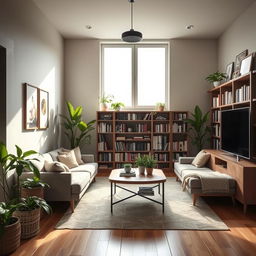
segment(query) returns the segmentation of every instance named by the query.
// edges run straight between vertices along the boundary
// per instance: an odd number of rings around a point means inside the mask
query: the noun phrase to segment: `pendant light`
[[[141,41],[142,39],[142,33],[138,31],[135,31],[133,28],[133,8],[134,0],[127,0],[130,2],[131,6],[131,28],[130,30],[123,33],[122,34],[122,40],[125,42],[131,43],[135,43]]]

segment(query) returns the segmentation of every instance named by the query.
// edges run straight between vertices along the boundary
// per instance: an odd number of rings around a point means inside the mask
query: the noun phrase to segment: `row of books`
[[[151,113],[118,113],[117,116],[117,120],[150,120],[151,118]]]
[[[153,150],[163,150],[165,151],[170,149],[169,146],[169,140],[168,136],[164,135],[161,135],[157,136],[153,136]]]
[[[104,163],[105,164],[100,163],[98,166],[99,169],[106,169],[111,168],[112,169],[113,168],[113,164],[112,163],[108,164]]]
[[[230,91],[224,91],[226,92],[222,93],[221,98],[222,105],[232,104],[233,100],[232,102],[232,92]]]
[[[107,161],[105,162],[109,161],[112,161],[112,153],[99,153],[98,156],[98,160],[101,161],[105,161],[103,162]]]
[[[213,135],[219,137],[221,132],[221,128],[219,124],[216,124],[212,126],[213,131]]]
[[[241,102],[250,100],[250,87],[248,85],[244,85],[240,88],[235,90],[235,102]]]
[[[173,151],[187,151],[187,140],[183,141],[174,141],[173,144]]]
[[[100,113],[99,118],[101,120],[112,120],[113,118],[111,113]]]
[[[127,143],[118,141],[115,144],[116,151],[150,151],[150,143],[148,142],[131,142]]]
[[[115,161],[119,162],[122,161],[128,161],[126,162],[134,161],[138,158],[137,157],[141,155],[141,156],[144,154],[134,153],[115,153]]]
[[[168,124],[156,124],[154,127],[154,131],[157,132],[169,132],[170,130],[170,125]]]
[[[185,113],[174,113],[174,120],[182,120],[187,119],[187,114]]]
[[[169,154],[165,153],[154,153],[153,156],[155,160],[160,161],[169,161]]]
[[[187,127],[186,123],[178,123],[174,122],[172,128],[173,133],[185,133],[187,129],[186,127]]]
[[[99,123],[98,126],[98,132],[112,132],[112,124],[106,123]]]
[[[148,135],[145,135],[141,136],[118,136],[116,137],[116,141],[122,141],[137,140],[143,140],[141,141],[146,140],[150,140],[150,136]]]
[[[107,150],[110,149],[107,141],[105,135],[99,134],[98,137],[98,150],[101,151]]]
[[[215,122],[220,122],[221,116],[221,112],[218,110],[216,110],[212,112],[212,121]]]
[[[183,152],[179,153],[174,153],[173,156],[174,161],[178,161],[180,157],[186,157],[187,155],[187,153],[181,153]]]
[[[219,150],[220,148],[220,141],[218,139],[214,139],[212,140],[213,146],[212,144],[213,148],[214,149]]]
[[[212,99],[212,107],[215,107],[213,108],[218,107],[220,106],[220,95],[216,96],[215,95]]]
[[[148,126],[147,124],[136,124],[132,126],[129,126],[128,128],[127,124],[120,124],[116,125],[116,132],[147,132],[149,131]]]

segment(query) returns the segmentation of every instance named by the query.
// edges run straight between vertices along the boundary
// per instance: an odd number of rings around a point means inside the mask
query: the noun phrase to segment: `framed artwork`
[[[256,52],[253,52],[252,55],[252,62],[251,71],[255,71],[256,69]]]
[[[252,62],[253,56],[251,53],[250,55],[243,59],[241,63],[240,72],[241,75],[243,75],[251,71]]]
[[[226,74],[227,76],[226,81],[228,81],[232,79],[232,76],[233,72],[234,62],[233,62],[229,64],[228,64],[226,68]]]
[[[24,109],[24,129],[27,130],[34,130],[38,128],[38,88],[34,86],[30,85],[26,83],[24,87],[24,103],[25,105],[23,109]]]
[[[235,65],[235,71],[239,71],[240,70],[241,62],[248,54],[248,49],[242,52],[236,56]]]
[[[38,128],[41,129],[47,129],[49,126],[49,94],[48,92],[41,89],[38,89],[39,93],[38,111],[39,120],[38,123]]]

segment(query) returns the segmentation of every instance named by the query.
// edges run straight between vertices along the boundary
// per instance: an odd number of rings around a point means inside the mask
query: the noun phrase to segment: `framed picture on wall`
[[[39,120],[38,123],[38,128],[41,129],[47,129],[49,126],[49,94],[48,92],[41,89],[38,89],[39,93],[38,111]]]
[[[233,62],[229,64],[228,64],[226,68],[226,77],[227,75],[226,80],[227,81],[228,81],[232,79],[233,70],[234,64],[234,62]]]
[[[23,110],[24,118],[24,129],[27,130],[34,130],[38,128],[38,88],[29,84],[25,83],[24,86],[24,105]]]
[[[233,70],[238,71],[240,70],[241,62],[248,54],[248,49],[245,50],[237,55],[236,57],[235,64],[235,69]]]
[[[251,71],[252,62],[253,56],[251,53],[250,55],[243,59],[241,63],[240,72],[241,75],[243,75]]]

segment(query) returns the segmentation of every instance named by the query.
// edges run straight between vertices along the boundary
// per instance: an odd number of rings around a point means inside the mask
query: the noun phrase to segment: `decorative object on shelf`
[[[241,76],[242,75],[246,74],[251,71],[252,62],[253,56],[254,55],[250,54],[241,61],[240,72]]]
[[[132,168],[132,165],[130,164],[124,164],[124,170],[126,173],[130,173]]]
[[[136,158],[135,163],[138,168],[139,172],[140,175],[144,175],[145,173],[145,167],[147,159],[145,155],[140,155]]]
[[[60,115],[64,120],[63,124],[66,131],[65,130],[65,135],[66,135],[69,141],[71,149],[73,149],[79,146],[84,143],[89,144],[91,139],[91,135],[89,134],[94,128],[94,126],[96,120],[89,121],[87,124],[85,121],[82,121],[82,115],[83,109],[80,105],[76,108],[72,107],[74,106],[70,102],[66,102],[67,107],[68,111],[68,117],[64,115]]]
[[[39,112],[38,119],[39,123],[38,128],[42,130],[44,129],[44,130],[48,128],[49,126],[49,94],[48,92],[41,89],[39,89],[39,99],[38,114]]]
[[[225,73],[222,73],[217,71],[217,72],[214,73],[209,75],[207,78],[206,76],[206,80],[212,83],[213,83],[214,87],[218,86],[222,80],[226,79],[227,77]]]
[[[199,106],[197,105],[196,104],[194,111],[194,113],[192,113],[193,118],[191,118],[185,119],[185,123],[186,121],[190,126],[189,130],[191,134],[189,135],[192,139],[192,144],[196,145],[197,151],[198,152],[199,152],[203,149],[206,142],[210,139],[209,135],[211,131],[210,127],[207,124],[209,120],[209,112],[203,114]]]
[[[240,71],[241,62],[248,54],[248,49],[245,50],[237,55],[235,61],[235,66],[234,70],[236,71]]]
[[[133,8],[134,0],[127,0],[129,1],[131,5],[130,6],[131,10],[130,8],[131,14],[131,29],[128,31],[124,31],[126,32],[122,33],[122,40],[125,42],[131,43],[135,43],[141,41],[142,39],[142,33],[138,31],[135,31],[133,27]]]
[[[154,158],[154,157],[150,155],[146,155],[145,158],[145,164],[147,175],[151,176],[153,172],[153,168],[156,166],[157,162]]]
[[[159,111],[164,111],[165,105],[165,103],[158,102],[157,104],[156,102],[156,109]]]
[[[114,97],[113,95],[109,95],[105,96],[103,93],[103,95],[100,99],[100,111],[107,111],[108,109],[108,104],[113,102]]]
[[[232,79],[238,78],[240,75],[240,70],[236,71],[234,71],[232,77]]]
[[[232,62],[228,64],[226,68],[226,81],[230,81],[232,78],[233,70],[234,66],[234,62]]]
[[[120,102],[115,102],[117,103],[112,103],[111,106],[112,109],[116,111],[120,111],[122,106],[123,108],[125,106],[124,103]]]

